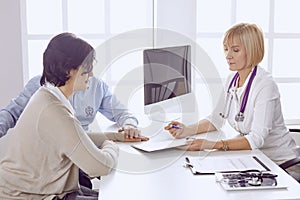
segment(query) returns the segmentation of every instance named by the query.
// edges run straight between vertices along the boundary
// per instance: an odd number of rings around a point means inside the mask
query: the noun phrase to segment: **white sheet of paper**
[[[223,171],[240,171],[244,170],[255,169],[263,171],[267,170],[251,156],[244,156],[242,157],[225,158],[223,157],[208,157],[194,158],[189,157],[189,159],[195,170],[199,172],[208,173],[213,173]]]
[[[142,151],[151,152],[166,149],[172,148],[180,146],[185,145],[187,140],[184,138],[182,139],[176,139],[170,140],[158,141],[150,140],[146,142],[143,142],[138,144],[130,145],[133,147],[137,149],[144,150]]]

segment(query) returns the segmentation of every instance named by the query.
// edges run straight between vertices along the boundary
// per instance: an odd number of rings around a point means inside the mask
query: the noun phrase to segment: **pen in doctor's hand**
[[[171,128],[179,129],[183,128],[181,127],[176,125],[172,125]]]

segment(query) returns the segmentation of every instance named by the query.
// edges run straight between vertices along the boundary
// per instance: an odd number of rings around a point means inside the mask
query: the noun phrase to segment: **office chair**
[[[287,161],[279,165],[280,167],[286,171],[287,168],[291,167],[300,163],[300,129],[289,129],[290,133],[291,131],[292,136],[296,143],[297,144],[297,148],[295,150],[297,153],[297,157],[293,159]]]
[[[186,82],[184,77],[178,77],[159,83],[146,83],[144,86],[144,93],[145,105],[158,102],[175,97],[181,94],[184,94],[186,90]]]

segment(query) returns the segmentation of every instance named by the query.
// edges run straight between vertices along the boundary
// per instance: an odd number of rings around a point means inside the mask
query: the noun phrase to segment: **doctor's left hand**
[[[183,146],[177,147],[178,148],[183,150],[192,151],[197,151],[207,149],[213,149],[215,144],[215,142],[212,142],[205,139],[193,139],[188,141],[187,140],[187,144]]]

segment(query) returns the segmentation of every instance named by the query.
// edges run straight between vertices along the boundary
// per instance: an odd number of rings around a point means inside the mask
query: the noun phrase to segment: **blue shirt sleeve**
[[[85,130],[88,130],[88,126],[93,122],[96,116],[97,112],[99,112],[103,115],[108,119],[117,123],[121,127],[127,124],[131,124],[135,126],[138,126],[138,121],[128,110],[116,97],[116,96],[111,93],[107,84],[102,80],[92,76],[89,80],[89,85],[85,91],[80,91],[76,92],[70,97],[70,101],[75,110],[75,114],[78,119]]]
[[[112,121],[115,122],[121,127],[127,124],[130,124],[136,126],[138,125],[138,120],[134,117],[132,113],[130,113],[128,109],[116,98],[116,96],[111,93],[107,85],[103,82],[103,86],[102,90],[104,97],[103,95],[102,101],[99,108],[98,109],[99,112]]]
[[[16,98],[12,99],[8,105],[2,109],[0,111],[0,137],[4,136],[7,133],[8,129],[14,127],[16,123],[27,104],[32,95],[37,91],[40,86],[40,77],[42,76],[36,76],[30,80],[25,86],[24,88],[19,94]]]

